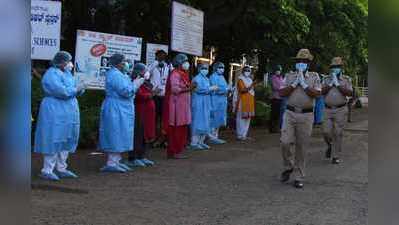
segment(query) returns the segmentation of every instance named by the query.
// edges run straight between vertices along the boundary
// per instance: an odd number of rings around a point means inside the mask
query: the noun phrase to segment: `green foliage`
[[[272,92],[270,85],[266,87],[262,86],[264,85],[260,85],[255,88],[256,96],[255,94],[256,101],[255,110],[256,110],[255,114],[255,118],[253,120],[253,125],[258,126],[266,126],[268,121],[270,120],[270,109],[271,111],[270,104],[270,99]]]
[[[31,110],[33,119],[36,121],[38,114],[40,103],[43,97],[43,95],[41,87],[41,83],[39,79],[35,78],[33,78],[31,82]]]
[[[270,109],[271,111],[270,105],[269,105],[262,101],[256,101],[255,112],[255,118],[253,118],[252,125],[257,126],[266,126],[270,118]]]
[[[104,91],[97,91],[89,90],[82,96],[78,98],[80,109],[81,120],[80,147],[91,147],[96,146],[98,138],[99,123],[100,115],[100,110],[102,102],[105,98]]]
[[[347,75],[360,75],[366,78],[368,70],[368,0],[311,0],[307,1],[299,0],[255,0],[251,1],[233,0],[179,0],[183,3],[205,11],[205,20],[204,41],[205,47],[213,46],[217,47],[217,58],[226,63],[240,60],[242,54],[252,55],[256,48],[260,61],[260,74],[267,69],[267,58],[271,64],[284,64],[286,72],[292,65],[292,58],[300,48],[309,48],[315,56],[315,67],[324,73],[328,72],[327,68],[332,56],[343,56],[347,63]],[[75,43],[76,29],[88,29],[102,32],[119,33],[143,37],[145,42],[170,43],[170,22],[171,0],[151,0],[145,1],[131,0],[98,1],[82,0],[80,1],[65,1],[63,9],[63,39],[62,45],[64,49],[74,51]],[[93,21],[88,12],[88,8],[97,8]]]

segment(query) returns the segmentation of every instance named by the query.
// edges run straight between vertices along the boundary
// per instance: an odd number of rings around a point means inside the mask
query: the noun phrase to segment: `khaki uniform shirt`
[[[325,102],[325,104],[332,107],[342,105],[346,103],[347,101],[347,97],[342,94],[337,87],[333,86],[328,93],[324,96]],[[349,76],[341,75],[338,79],[339,84],[346,89],[352,91],[353,89],[351,80]],[[322,86],[325,87],[329,85],[332,81],[332,76],[330,75],[323,80],[323,82]]]
[[[291,106],[303,109],[310,109],[314,107],[314,98],[311,97],[307,95],[303,88],[302,88],[299,83],[298,85],[288,98],[287,100],[287,104]],[[306,74],[304,74],[305,83],[310,87],[316,90],[321,91],[321,82],[318,73],[314,72],[306,72]],[[284,88],[289,86],[296,80],[300,73],[296,72],[292,72],[285,75],[285,83],[283,87]]]

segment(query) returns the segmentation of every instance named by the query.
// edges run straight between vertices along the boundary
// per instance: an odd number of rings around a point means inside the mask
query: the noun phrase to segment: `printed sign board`
[[[83,30],[78,30],[77,33],[75,57],[75,75],[78,76],[79,80],[83,80],[89,84],[88,89],[104,89],[105,85],[105,73],[110,68],[109,61],[109,57],[116,53],[123,54],[131,63],[141,60],[142,38],[95,32]]]
[[[203,52],[203,38],[204,16],[204,12],[183,4],[177,2],[173,2],[172,9],[172,18],[171,45],[171,49],[174,51],[185,53],[197,56],[202,56]]]
[[[54,56],[60,49],[60,42],[61,20],[61,2],[54,1],[32,0],[31,3],[31,59],[47,60],[51,60]]]

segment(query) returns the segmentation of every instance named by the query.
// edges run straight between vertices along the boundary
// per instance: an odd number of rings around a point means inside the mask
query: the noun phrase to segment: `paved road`
[[[278,180],[281,167],[281,159],[279,147],[279,136],[267,134],[265,129],[255,129],[250,136],[255,138],[254,142],[244,144],[234,141],[229,131],[223,134],[230,137],[229,144],[217,147],[210,151],[190,153],[190,159],[179,161],[165,160],[159,149],[151,153],[158,163],[155,167],[142,169],[126,174],[101,174],[97,172],[104,161],[104,156],[88,156],[87,151],[82,151],[71,158],[71,166],[82,177],[77,180],[66,180],[55,184],[39,180],[33,175],[32,182],[32,192],[33,224],[70,225],[236,225],[348,225],[367,224],[368,208],[368,127],[366,110],[356,110],[353,122],[348,129],[345,139],[344,163],[338,167],[323,159],[324,144],[321,137],[320,129],[315,129],[308,153],[308,177],[303,190],[297,190],[288,185],[281,184]],[[32,174],[38,174],[41,160],[34,154]]]

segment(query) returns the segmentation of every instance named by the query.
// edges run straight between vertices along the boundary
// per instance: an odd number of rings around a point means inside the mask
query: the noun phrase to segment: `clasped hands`
[[[296,88],[299,84],[303,89],[307,89],[309,86],[306,84],[303,73],[301,72],[300,72],[296,79],[291,85],[291,87]]]
[[[335,86],[338,87],[340,86],[337,76],[335,73],[332,73],[331,78],[332,78],[330,83],[328,85],[331,87]]]

